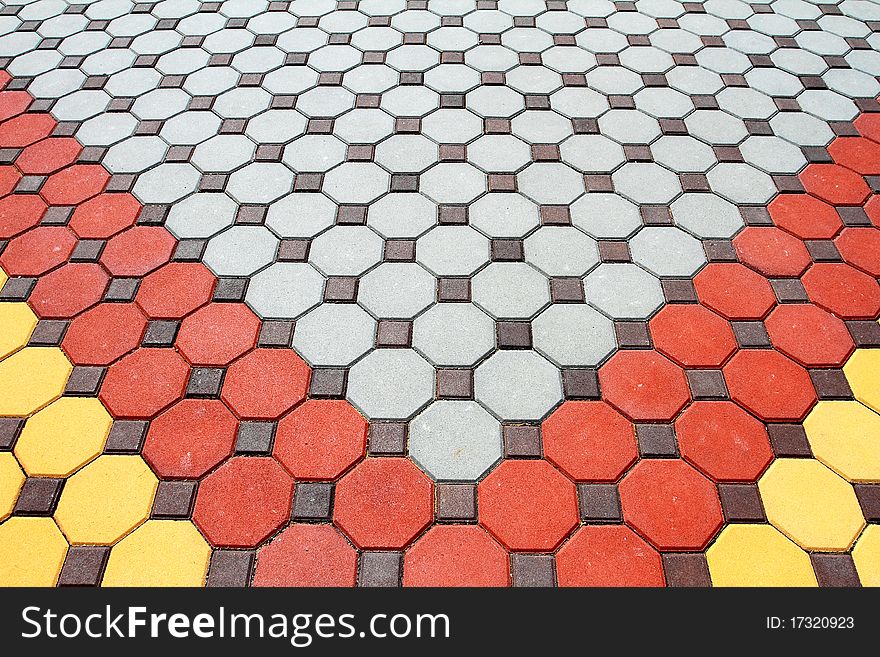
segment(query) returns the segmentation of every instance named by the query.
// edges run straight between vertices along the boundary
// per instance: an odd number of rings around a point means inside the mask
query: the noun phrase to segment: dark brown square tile
[[[711,586],[711,582],[705,553],[663,553],[662,558],[667,587],[686,587],[690,588]]]
[[[468,521],[475,521],[477,517],[477,503],[476,486],[468,484],[439,484],[435,487],[437,491],[436,512],[438,521],[453,521],[457,522]]]
[[[661,284],[664,296],[667,303],[697,303],[698,299],[694,285],[692,280],[662,279]]]
[[[198,367],[192,369],[186,391],[187,397],[212,398],[219,398],[223,380],[225,374],[225,370],[221,368],[210,368]]]
[[[723,375],[721,370],[687,370],[686,374],[689,386],[694,400],[722,400],[728,398],[728,393]]]
[[[283,239],[280,243],[276,260],[280,262],[307,262],[310,245],[310,240],[294,239]]]
[[[440,278],[438,281],[438,302],[469,302],[471,299],[471,283],[470,279],[462,278]]]
[[[408,430],[406,423],[386,422],[371,422],[369,430],[368,450],[372,456],[397,455],[402,455],[406,453],[406,447]]]
[[[647,323],[636,321],[614,321],[615,332],[618,344],[622,348],[650,348],[651,342]]]
[[[537,425],[503,425],[502,431],[503,435],[504,453],[505,458],[540,458],[542,453],[542,442],[541,427]]]
[[[520,262],[524,260],[524,248],[522,240],[512,239],[493,239],[491,242],[491,260],[497,262]]]
[[[71,546],[68,550],[58,581],[58,587],[96,587],[100,585],[110,551],[110,547],[98,546]]]
[[[718,485],[718,492],[726,522],[741,522],[756,523],[767,522],[762,501],[756,484],[741,484],[723,483]]]
[[[602,262],[631,262],[631,255],[628,242],[622,241],[616,241],[600,240],[598,243],[599,255]]]
[[[290,346],[294,328],[294,323],[287,321],[268,320],[263,322],[258,340],[258,346],[263,347],[273,347],[277,348]]]
[[[843,371],[835,369],[814,369],[808,371],[817,394],[820,400],[849,400],[853,399],[853,392]]]
[[[358,587],[399,587],[401,582],[403,559],[403,554],[399,552],[375,552],[365,551],[360,554],[358,572]]]
[[[669,424],[636,424],[636,433],[640,454],[644,458],[669,458],[678,456],[678,450],[674,427]]]
[[[555,558],[551,555],[526,554],[512,553],[511,560],[512,583],[514,587],[536,587],[543,588],[556,586],[556,579]]]
[[[753,347],[771,347],[770,339],[763,322],[757,321],[735,321],[730,323],[739,346],[744,348]]]
[[[356,300],[358,288],[358,279],[354,277],[329,277],[325,283],[324,298],[324,302],[352,303]]]
[[[107,368],[95,366],[74,366],[66,384],[64,391],[64,396],[93,397],[97,395],[103,381]]]
[[[582,281],[578,278],[550,278],[551,299],[553,303],[585,303],[585,295]]]
[[[104,453],[111,454],[129,454],[140,453],[150,422],[135,420],[114,420],[104,448]]]
[[[239,427],[235,447],[236,454],[257,455],[266,455],[271,454],[276,430],[276,423],[272,422],[250,421],[242,421]]]
[[[768,424],[768,431],[771,445],[776,457],[811,457],[812,453],[803,426],[798,424]]]
[[[569,400],[598,399],[600,394],[598,374],[597,370],[589,368],[568,368],[562,370],[564,398]]]
[[[530,322],[524,321],[496,321],[496,344],[499,349],[532,349],[532,331]]]
[[[314,368],[312,371],[309,390],[309,396],[312,398],[326,398],[330,399],[334,398],[339,399],[344,398],[346,394],[348,370],[342,369]]]
[[[829,553],[810,553],[810,559],[820,587],[840,587],[845,588],[860,587],[861,583],[851,554]]]
[[[28,477],[23,484],[14,508],[13,514],[17,516],[51,516],[54,512],[64,484],[64,479]]]
[[[865,518],[869,522],[875,523],[880,522],[880,484],[857,484],[854,485],[855,492]]]
[[[155,496],[151,514],[153,518],[176,519],[190,518],[192,512],[198,483],[194,481],[160,481]]]
[[[332,483],[300,482],[296,484],[292,515],[293,521],[326,521],[331,519],[334,487]]]
[[[206,587],[243,587],[249,585],[251,579],[255,557],[255,551],[249,550],[232,550],[220,549],[213,552],[210,563],[206,583]]]
[[[439,369],[436,376],[437,398],[442,399],[469,399],[473,398],[473,371],[468,369]]]
[[[438,208],[438,223],[442,225],[465,225],[468,221],[468,212],[466,206],[440,205]]]
[[[588,523],[619,523],[623,520],[618,489],[616,484],[577,484],[580,515],[581,519]]]
[[[566,226],[571,225],[571,218],[569,206],[561,205],[542,205],[540,208],[541,225]]]
[[[414,262],[416,257],[416,240],[394,239],[386,240],[384,252],[384,260],[390,262]]]
[[[410,347],[412,338],[412,321],[406,320],[381,320],[378,325],[376,343],[377,348],[388,347]]]

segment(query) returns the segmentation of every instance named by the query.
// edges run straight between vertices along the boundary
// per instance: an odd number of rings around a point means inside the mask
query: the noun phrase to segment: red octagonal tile
[[[293,524],[284,530],[269,544],[260,550],[257,557],[253,586],[263,587],[353,587],[356,581],[357,552],[335,527],[327,525]]]
[[[39,223],[47,208],[46,203],[37,195],[13,195],[0,199],[0,239],[9,239],[20,233],[33,227]]]
[[[16,165],[25,175],[49,175],[74,162],[82,151],[82,147],[76,139],[68,137],[58,137],[45,139],[29,146],[23,150],[15,160]]]
[[[263,349],[256,349],[234,363],[228,368],[222,391],[222,397],[237,415],[244,419],[276,419],[291,409],[305,398],[310,376],[310,369],[293,350]]]
[[[247,305],[236,303],[213,303],[201,308],[183,320],[176,341],[178,349],[194,366],[225,366],[255,346],[260,328],[260,321]]]
[[[614,481],[639,457],[633,424],[607,403],[599,401],[567,401],[543,422],[542,432],[545,456],[574,479],[580,481]]]
[[[254,547],[273,534],[276,530],[289,521],[294,489],[294,482],[282,467],[271,457],[233,457],[202,481],[198,491],[193,516],[194,521],[213,545],[225,547]]]
[[[777,349],[807,367],[842,366],[854,348],[853,340],[843,321],[812,304],[785,304],[777,307],[765,321],[765,325],[772,343]]]
[[[849,205],[863,203],[871,191],[862,177],[858,174],[842,166],[835,164],[810,164],[798,175],[806,191],[830,203],[837,205]]]
[[[10,241],[0,256],[0,264],[9,276],[40,276],[66,261],[70,256],[76,244],[76,238],[67,227],[57,226],[40,226],[29,231]]]
[[[407,458],[373,458],[362,461],[336,485],[333,521],[362,549],[403,549],[433,520],[434,508],[433,485],[430,479]]]
[[[136,302],[150,318],[161,319],[176,319],[184,316],[208,302],[211,298],[216,280],[213,274],[201,263],[182,263],[174,262],[164,266],[145,277],[138,290]]]
[[[560,550],[557,556],[557,578],[560,586],[575,587],[599,587],[664,586],[665,582],[660,554],[633,531],[624,525],[599,526],[587,525],[580,528]]]
[[[829,311],[845,319],[875,319],[880,313],[880,286],[874,278],[844,263],[815,263],[801,279],[810,300]]]
[[[828,147],[828,152],[836,163],[864,175],[880,175],[880,144],[864,137],[837,137]]]
[[[174,349],[146,349],[142,348],[128,355],[110,367],[101,388],[100,397],[115,418],[151,418],[174,402],[183,397],[190,368]]]
[[[740,261],[768,277],[796,277],[801,275],[811,263],[810,255],[802,241],[787,232],[774,227],[748,227],[735,238],[733,242]]]
[[[298,479],[334,480],[365,455],[368,423],[346,400],[312,400],[307,401],[281,420],[278,425],[274,446],[274,456]]]
[[[737,344],[730,323],[703,306],[691,304],[668,304],[650,320],[649,325],[654,344],[657,350],[686,367],[719,367],[736,349]]]
[[[835,244],[846,262],[875,277],[880,277],[880,230],[873,227],[845,228],[835,240]]]
[[[725,401],[698,401],[690,405],[675,422],[676,435],[682,456],[715,481],[755,481],[773,458],[773,452],[770,446],[768,434],[764,424],[733,403]]]
[[[176,243],[175,239],[164,227],[146,226],[134,226],[115,236],[109,240],[101,256],[101,262],[113,276],[125,277],[143,276],[164,264],[170,259]],[[181,285],[186,283],[181,280]]]
[[[480,522],[509,549],[517,551],[540,552],[553,551],[569,534],[578,522],[578,513],[576,491],[574,484],[544,460],[505,460],[478,485],[478,502]]]
[[[10,119],[0,124],[0,148],[23,148],[48,136],[55,128],[56,122],[51,115],[44,113],[28,113]]]
[[[779,352],[772,350],[740,350],[723,369],[724,376],[731,398],[766,421],[799,421],[804,418],[817,399],[811,379],[805,369]]]
[[[780,194],[769,204],[768,209],[775,225],[804,240],[831,239],[843,226],[839,215],[833,206],[807,194]]]
[[[62,342],[62,347],[75,364],[86,365],[108,365],[124,355],[134,350],[140,343],[147,325],[147,320],[139,309],[133,304],[104,303],[97,306],[75,318],[71,323]]]
[[[710,263],[695,277],[694,282],[699,299],[702,303],[730,320],[755,320],[763,318],[775,304],[776,298],[767,279],[739,263]]]
[[[164,478],[180,478],[195,479],[201,477],[233,453],[238,426],[238,422],[222,401],[203,399],[185,399],[178,402],[151,422],[143,450],[143,455],[156,474]]]
[[[110,175],[101,165],[85,164],[77,164],[66,168],[50,176],[39,192],[50,205],[76,205],[96,195],[101,192],[109,179]]]
[[[716,488],[712,482],[682,460],[651,459],[640,461],[626,476],[619,487],[624,519],[658,549],[665,551],[678,550],[702,550],[722,525],[723,518]]]
[[[604,398],[634,421],[670,421],[690,399],[688,384],[683,370],[658,352],[650,350],[629,350],[617,352],[599,371],[600,383]]]
[[[69,226],[80,238],[97,239],[107,239],[127,228],[133,226],[140,211],[141,205],[134,196],[126,193],[104,193],[77,206],[71,218]]]
[[[481,527],[461,525],[436,525],[427,532],[407,551],[404,560],[403,585],[413,587],[496,587],[509,585],[509,559],[506,551]]]
[[[45,319],[69,319],[99,302],[103,295],[109,282],[109,277],[99,264],[91,263],[68,263],[40,278],[28,300],[35,313]]]

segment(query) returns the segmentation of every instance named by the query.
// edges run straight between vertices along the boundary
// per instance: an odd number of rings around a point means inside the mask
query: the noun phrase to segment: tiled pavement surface
[[[861,585],[880,585],[880,123],[880,4],[866,1],[479,0],[103,1],[21,0],[0,5],[0,369],[0,584],[75,585]]]

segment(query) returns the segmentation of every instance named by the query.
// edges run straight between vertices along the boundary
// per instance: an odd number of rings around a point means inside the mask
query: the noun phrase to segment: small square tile
[[[255,558],[255,551],[249,550],[229,550],[222,549],[213,551],[206,580],[206,586],[210,588],[221,587],[246,587],[250,582],[252,575]]]
[[[283,239],[280,243],[276,260],[280,262],[307,262],[310,245],[310,241],[297,239]]]
[[[257,146],[254,158],[256,161],[271,162],[280,162],[283,156],[284,146],[281,144],[261,144]]]
[[[173,320],[153,320],[148,323],[141,345],[145,347],[172,347],[175,341],[181,322]]]
[[[331,519],[334,487],[332,483],[302,482],[296,484],[292,515],[293,521],[327,521]]]
[[[406,453],[406,449],[408,429],[406,423],[384,422],[372,422],[369,429],[368,452],[373,456],[396,455],[402,455]]]
[[[665,300],[669,303],[697,303],[698,299],[694,285],[692,280],[662,279],[661,285]]]
[[[851,554],[831,553],[810,553],[810,559],[820,587],[832,587],[847,588],[860,587],[861,583]]]
[[[650,149],[647,145],[626,144],[624,147],[624,154],[627,160],[631,162],[650,162],[654,160]]]
[[[511,123],[509,119],[495,118],[487,118],[484,122],[484,132],[487,134],[510,134],[511,130]]]
[[[560,226],[567,226],[571,225],[571,218],[569,206],[563,205],[542,205],[540,208],[541,225]]]
[[[416,174],[392,174],[390,189],[393,192],[417,192],[419,188],[419,176]]]
[[[598,243],[599,254],[601,262],[609,262],[616,263],[631,262],[631,255],[628,242],[622,241],[616,241],[600,240]]]
[[[863,208],[851,206],[838,206],[836,210],[843,224],[849,227],[868,227],[872,226],[871,220]]]
[[[390,262],[414,262],[416,257],[416,240],[411,240],[396,239],[386,241],[384,251],[384,260]]]
[[[128,278],[113,278],[110,282],[104,296],[104,300],[108,302],[125,302],[132,301],[135,297],[140,284],[140,279]]]
[[[644,458],[669,458],[678,456],[678,450],[674,427],[668,424],[636,424],[636,432],[640,454]]]
[[[9,278],[0,290],[0,300],[5,301],[27,301],[37,282],[37,279],[21,277],[22,278]]]
[[[248,279],[240,278],[219,278],[214,291],[213,298],[214,302],[239,302],[243,301],[247,290]]]
[[[439,157],[440,161],[445,161],[464,162],[467,158],[467,149],[465,144],[441,144],[439,147]]]
[[[524,260],[524,248],[522,240],[512,239],[493,239],[491,242],[491,260],[495,262],[520,262]]]
[[[140,453],[149,427],[149,422],[136,420],[114,420],[104,447],[104,454],[131,454]]]
[[[532,349],[532,334],[531,323],[526,321],[498,321],[496,324],[496,341],[498,349]]]
[[[869,522],[875,523],[880,522],[880,484],[862,484],[856,483],[854,486],[855,492],[865,518]]]
[[[776,457],[812,457],[812,452],[803,426],[798,424],[767,424],[771,446]]]
[[[544,588],[556,586],[556,575],[555,560],[552,555],[547,555],[512,553],[511,560],[512,583],[514,587],[531,587]]]
[[[421,119],[410,117],[404,117],[395,119],[395,132],[399,134],[410,134],[419,133],[421,129]]]
[[[372,161],[375,153],[375,149],[373,145],[361,145],[356,144],[347,146],[346,157],[346,161]]]
[[[358,279],[354,277],[330,277],[326,280],[323,298],[325,302],[352,303],[356,300],[358,288]]]
[[[618,344],[621,348],[651,348],[651,341],[647,323],[635,321],[616,321],[614,324],[615,332]]]
[[[740,484],[722,483],[717,486],[725,521],[730,522],[760,523],[767,522],[757,484]]]
[[[290,346],[294,329],[294,323],[289,321],[267,320],[263,322],[258,340],[258,347],[272,347],[277,348]]]
[[[475,521],[477,517],[477,503],[476,486],[468,484],[437,484],[436,489],[437,500],[436,505],[437,521]]]
[[[238,454],[259,455],[266,455],[271,454],[276,430],[276,423],[272,422],[246,421],[242,421],[239,427],[234,451]]]
[[[683,173],[679,175],[679,181],[683,191],[696,193],[701,192],[707,192],[711,191],[707,176],[705,174],[697,173]]]
[[[396,347],[401,348],[411,346],[412,336],[412,321],[404,320],[381,320],[378,324],[376,343],[377,348],[388,347]]]
[[[614,191],[612,176],[603,174],[584,174],[584,181],[586,192],[606,193],[610,193]]]
[[[468,212],[466,206],[440,205],[438,208],[438,223],[442,225],[466,225],[468,222]]]
[[[179,262],[200,262],[207,246],[207,240],[203,239],[185,239],[179,241],[172,256],[172,261]]]
[[[473,371],[468,369],[438,369],[436,379],[437,393],[436,395],[438,399],[473,399]]]
[[[829,240],[809,240],[804,243],[810,255],[814,262],[839,262],[842,260],[841,255],[833,241]]]
[[[151,514],[153,518],[174,519],[182,519],[191,517],[198,483],[194,481],[160,481],[155,496]]]
[[[512,174],[492,174],[490,173],[488,177],[488,190],[491,192],[515,192],[517,188],[517,183],[516,176]]]
[[[197,367],[192,369],[186,391],[186,397],[211,398],[219,398],[223,380],[225,374],[225,370],[221,368],[215,368]]]
[[[553,303],[585,303],[585,295],[583,285],[579,278],[551,278],[550,283],[551,299]]]
[[[97,395],[103,381],[107,368],[94,366],[74,366],[66,384],[64,391],[64,396],[70,396],[93,397]]]
[[[309,391],[309,396],[312,398],[341,399],[345,397],[347,382],[348,371],[343,369],[315,368],[312,372]]]
[[[69,321],[59,320],[39,320],[36,325],[28,343],[31,346],[56,346],[60,345],[63,339],[69,325]]]
[[[367,214],[367,207],[359,205],[342,205],[338,207],[336,218],[336,225],[362,225],[366,224]]]
[[[438,302],[469,302],[471,299],[471,283],[470,279],[464,278],[440,278],[438,281]]]
[[[662,553],[663,568],[666,578],[666,582],[668,587],[702,588],[711,586],[710,576],[705,553]]]
[[[758,348],[771,346],[770,338],[762,321],[736,321],[730,323],[739,346],[743,348],[753,347]]]
[[[572,118],[572,129],[575,134],[599,134],[598,120],[593,118]]]
[[[68,550],[58,581],[58,587],[96,587],[100,585],[104,572],[111,548],[102,546],[71,546]]]
[[[571,400],[598,399],[600,395],[598,371],[591,368],[568,368],[562,370],[563,386],[564,398]]]
[[[769,281],[779,303],[806,303],[810,301],[803,285],[799,279],[774,279]]]
[[[64,483],[64,479],[28,477],[23,484],[13,511],[13,515],[20,516],[51,516],[54,512]]]
[[[268,210],[268,206],[254,205],[242,205],[238,209],[235,221],[236,225],[264,225]]]
[[[809,371],[809,375],[818,396],[820,400],[853,400],[853,392],[843,371],[835,369],[814,369]]]
[[[668,206],[658,206],[644,205],[640,207],[640,212],[643,224],[647,226],[670,226],[674,224],[670,210]]]
[[[721,370],[687,370],[686,373],[689,386],[694,400],[723,400],[729,397],[724,378]]]
[[[502,432],[505,458],[540,458],[542,454],[542,440],[541,427],[537,425],[503,425]]]
[[[358,587],[399,587],[401,583],[403,556],[402,552],[373,552],[365,551],[360,554],[358,573]]]
[[[588,523],[619,523],[623,520],[618,489],[616,484],[578,484],[577,488],[580,514],[581,519]]]
[[[880,347],[880,325],[878,322],[866,320],[856,320],[854,321],[847,321],[846,325],[854,342],[857,347]]]

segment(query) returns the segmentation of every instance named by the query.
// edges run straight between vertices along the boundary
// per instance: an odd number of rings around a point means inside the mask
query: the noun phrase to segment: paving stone
[[[503,420],[533,420],[542,419],[562,398],[562,388],[560,375],[558,369],[539,355],[531,351],[499,351],[478,366],[475,372],[475,397]]]

